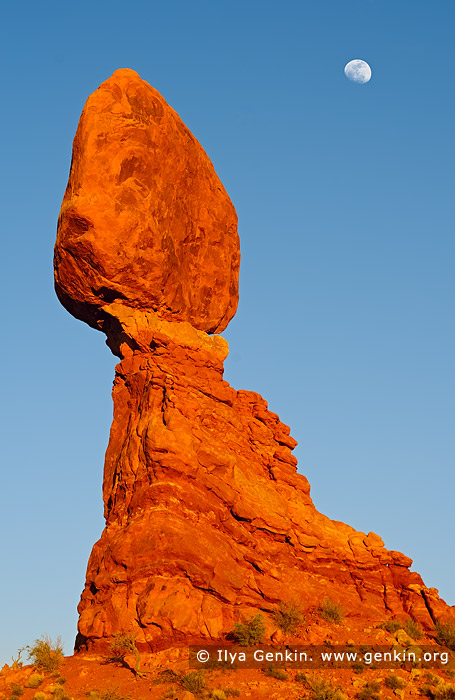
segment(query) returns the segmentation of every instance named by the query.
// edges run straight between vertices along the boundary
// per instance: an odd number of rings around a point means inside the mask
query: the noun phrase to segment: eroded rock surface
[[[236,311],[238,299],[239,245],[235,210],[206,153],[178,116],[157,91],[131,70],[118,70],[89,97],[82,113],[74,141],[71,171],[60,214],[55,252],[55,272],[56,290],[61,302],[73,315],[93,325],[100,325],[104,305],[118,299],[130,307],[155,311],[162,317],[189,321],[196,328],[210,332],[222,332]]]
[[[241,615],[250,616],[255,611],[272,612],[280,601],[298,600],[304,609],[316,607],[326,595],[341,604],[349,614],[379,620],[391,615],[410,614],[427,626],[447,609],[434,590],[425,588],[419,574],[408,571],[412,561],[401,553],[387,551],[378,535],[361,533],[340,522],[332,521],[315,510],[306,478],[296,472],[296,460],[291,453],[296,443],[278,416],[268,410],[266,401],[256,393],[234,390],[223,378],[223,364],[228,345],[218,336],[210,337],[185,323],[168,323],[124,309],[116,302],[108,310],[122,324],[122,360],[117,367],[114,385],[114,418],[105,465],[104,488],[106,527],[90,558],[86,585],[80,605],[79,643],[95,644],[122,630],[131,629],[151,648],[202,639],[222,639]]]
[[[59,297],[71,313],[104,330],[111,348],[121,358],[114,382],[114,416],[104,470],[105,530],[92,550],[80,606],[78,648],[104,648],[114,633],[133,630],[140,645],[153,649],[194,641],[223,639],[237,620],[261,610],[266,616],[268,635],[276,630],[271,613],[280,602],[296,601],[304,610],[314,608],[327,596],[343,606],[348,616],[377,621],[392,616],[412,616],[428,628],[450,610],[433,589],[426,588],[418,574],[409,571],[410,558],[385,549],[379,535],[362,533],[319,514],[311,501],[307,479],[298,473],[292,451],[297,442],[259,394],[233,389],[223,378],[223,363],[229,349],[224,338],[204,332],[224,328],[237,307],[238,245],[233,208],[204,152],[162,98],[132,71],[117,71],[87,102],[76,137],[70,180],[63,204],[56,250],[56,284]]]

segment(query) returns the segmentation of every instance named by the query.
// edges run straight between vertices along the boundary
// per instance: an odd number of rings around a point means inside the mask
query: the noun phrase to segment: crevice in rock
[[[421,590],[421,594],[427,610],[434,625],[435,623],[436,625],[436,619],[433,612],[428,600],[426,594],[424,590]]]

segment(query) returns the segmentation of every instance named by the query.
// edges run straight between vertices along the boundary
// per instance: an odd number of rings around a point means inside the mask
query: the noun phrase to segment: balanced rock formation
[[[87,100],[75,138],[71,173],[62,208],[55,252],[55,277],[58,296],[69,312],[106,332],[110,348],[120,357],[113,388],[114,415],[104,472],[105,528],[91,555],[79,609],[78,648],[103,649],[115,633],[131,630],[144,648],[156,649],[191,642],[223,639],[235,621],[260,611],[267,617],[281,602],[296,601],[303,609],[314,608],[327,596],[341,604],[349,615],[376,621],[392,616],[412,616],[427,628],[450,611],[434,589],[426,589],[419,575],[410,571],[411,560],[400,553],[386,550],[380,537],[371,532],[367,535],[318,513],[312,502],[307,478],[297,473],[290,430],[256,393],[233,389],[223,378],[223,363],[229,350],[224,338],[207,333],[223,330],[236,310],[239,254],[235,212],[204,151],[163,98],[131,70],[117,71]]]
[[[96,327],[103,319],[103,307],[117,299],[131,308],[157,311],[161,317],[188,321],[196,328],[209,332],[222,332],[236,311],[238,300],[239,245],[235,210],[208,157],[178,116],[155,90],[131,70],[119,70],[90,96],[84,108],[74,141],[71,171],[60,214],[55,254],[56,290],[61,303],[76,317]]]

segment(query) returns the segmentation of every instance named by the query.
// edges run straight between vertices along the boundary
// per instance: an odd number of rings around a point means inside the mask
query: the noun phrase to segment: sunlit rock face
[[[236,310],[239,252],[235,212],[204,151],[163,98],[133,71],[119,70],[88,99],[76,134],[70,177],[61,212],[55,255],[56,290],[68,311],[106,333],[109,345],[120,358],[113,387],[114,414],[104,471],[105,528],[90,557],[79,609],[78,649],[105,649],[116,632],[134,632],[139,647],[155,649],[196,641],[224,639],[236,620],[263,612],[268,637],[277,638],[273,612],[280,602],[296,601],[303,611],[315,610],[325,596],[342,605],[348,617],[374,624],[389,616],[413,616],[428,628],[450,610],[433,589],[426,588],[418,574],[409,571],[410,558],[385,549],[379,535],[358,532],[317,512],[312,502],[307,478],[297,473],[290,432],[259,394],[232,388],[223,378],[223,363],[229,350],[225,339],[212,333],[224,329]],[[303,641],[323,641],[316,627],[301,630]]]
[[[84,108],[74,141],[71,171],[60,214],[55,252],[55,278],[57,294],[66,308],[77,317],[93,325],[100,324],[103,306],[115,300],[135,309],[155,311],[162,318],[188,321],[196,328],[209,332],[221,332],[235,313],[238,301],[239,243],[235,210],[206,153],[175,112],[156,91],[131,70],[118,70],[90,96]]]

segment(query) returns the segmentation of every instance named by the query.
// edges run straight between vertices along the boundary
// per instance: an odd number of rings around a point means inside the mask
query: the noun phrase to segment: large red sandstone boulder
[[[60,214],[55,252],[55,285],[60,301],[73,315],[93,325],[99,325],[103,307],[117,298],[130,307],[158,312],[163,317],[189,321],[196,328],[210,332],[222,332],[236,311],[238,299],[239,245],[235,210],[209,159],[201,146],[161,95],[132,70],[118,70],[90,96],[83,110],[74,141],[71,171]]]

